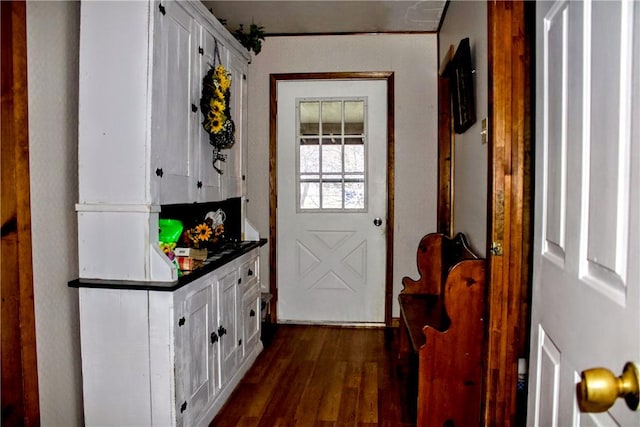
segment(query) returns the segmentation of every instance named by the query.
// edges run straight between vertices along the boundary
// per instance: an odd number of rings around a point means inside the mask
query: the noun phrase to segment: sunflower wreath
[[[203,79],[203,83],[202,96],[200,101],[200,105],[203,116],[203,120],[202,124],[204,128],[209,134],[209,140],[213,147],[213,167],[218,173],[223,174],[222,170],[216,166],[216,161],[226,161],[226,155],[221,154],[220,150],[230,148],[234,143],[235,124],[231,118],[231,113],[229,104],[230,98],[231,75],[221,64],[216,66],[212,66]]]

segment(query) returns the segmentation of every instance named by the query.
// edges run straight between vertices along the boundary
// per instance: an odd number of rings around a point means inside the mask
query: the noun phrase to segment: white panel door
[[[277,163],[278,169],[277,233],[278,319],[282,322],[351,323],[384,323],[385,263],[387,187],[387,92],[386,81],[372,80],[314,80],[310,81],[282,81],[278,83]]]
[[[541,426],[612,425],[640,426],[640,412],[631,412],[620,398],[607,413],[586,413],[580,411],[575,391],[581,372],[592,367],[604,366],[619,376],[626,361],[640,362],[640,140],[640,1],[572,1],[538,2],[536,18],[536,175],[534,260],[528,425]]]
[[[202,55],[200,55],[199,66],[195,73],[195,80],[193,98],[193,103],[197,106],[196,121],[193,131],[194,135],[193,160],[197,160],[198,178],[192,189],[196,194],[195,200],[202,202],[220,200],[224,199],[223,194],[222,176],[213,168],[213,147],[210,143],[209,134],[202,125],[203,117],[200,107],[200,99],[202,94],[203,80],[213,65],[221,64],[227,68],[227,48],[218,40],[214,36],[206,26],[199,26],[200,42],[198,48],[202,48]],[[220,58],[216,58],[216,47]]]
[[[210,336],[214,326],[216,311],[213,305],[211,286],[207,286],[186,297],[184,304],[184,317],[178,320],[182,336],[184,371],[182,372],[184,385],[185,402],[176,402],[177,406],[176,410],[185,417],[185,425],[191,425],[208,406],[216,391],[215,347],[210,344]]]
[[[156,38],[154,48],[152,110],[152,128],[151,178],[156,185],[152,186],[152,194],[153,200],[162,204],[187,202],[191,177],[194,173],[191,155],[192,133],[192,121],[196,118],[191,109],[192,77],[192,69],[194,46],[195,21],[179,2],[166,2],[164,14],[155,9]]]

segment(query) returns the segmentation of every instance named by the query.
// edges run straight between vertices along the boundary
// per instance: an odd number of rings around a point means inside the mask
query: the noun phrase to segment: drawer
[[[244,292],[248,291],[258,280],[258,271],[259,265],[257,256],[242,264],[240,271],[240,281],[239,283],[242,290]]]

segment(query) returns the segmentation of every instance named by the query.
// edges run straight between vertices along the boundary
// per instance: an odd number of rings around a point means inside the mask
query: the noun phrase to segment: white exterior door
[[[640,412],[631,412],[621,398],[605,413],[586,413],[579,410],[575,389],[582,371],[594,367],[606,367],[619,376],[626,361],[640,363],[640,39],[640,1],[563,1],[538,3],[536,23],[536,168],[535,227],[530,378],[528,410],[528,425],[541,426],[611,425],[640,426]]]
[[[283,322],[350,323],[384,323],[387,183],[387,86],[384,80],[316,80],[312,81],[282,81],[278,83],[277,131],[278,197],[277,207],[278,319]]]

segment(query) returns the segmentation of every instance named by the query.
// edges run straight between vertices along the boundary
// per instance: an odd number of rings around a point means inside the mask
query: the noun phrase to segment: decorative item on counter
[[[173,219],[159,219],[159,248],[163,251],[176,267],[178,272],[178,276],[182,275],[176,255],[174,251],[177,245],[177,242],[181,235],[184,227],[181,221]]]
[[[226,214],[220,208],[216,211],[207,213],[203,222],[197,224],[183,232],[179,245],[174,250],[182,270],[192,270],[200,266],[207,259],[209,251],[214,252],[216,248],[224,242],[224,222],[226,218]]]
[[[234,143],[235,124],[231,118],[230,100],[231,75],[221,63],[219,50],[217,41],[216,39],[214,51],[214,63],[203,79],[202,88],[202,96],[200,102],[200,106],[203,116],[203,120],[202,124],[204,128],[209,134],[209,141],[213,148],[213,158],[212,167],[220,174],[224,173],[221,169],[215,165],[217,161],[226,162],[226,155],[221,154],[219,150],[230,148]]]
[[[199,224],[192,228],[185,231],[181,242],[181,247],[192,248],[212,248],[221,242],[224,236],[224,224],[218,224],[214,226],[210,225],[206,221]]]

